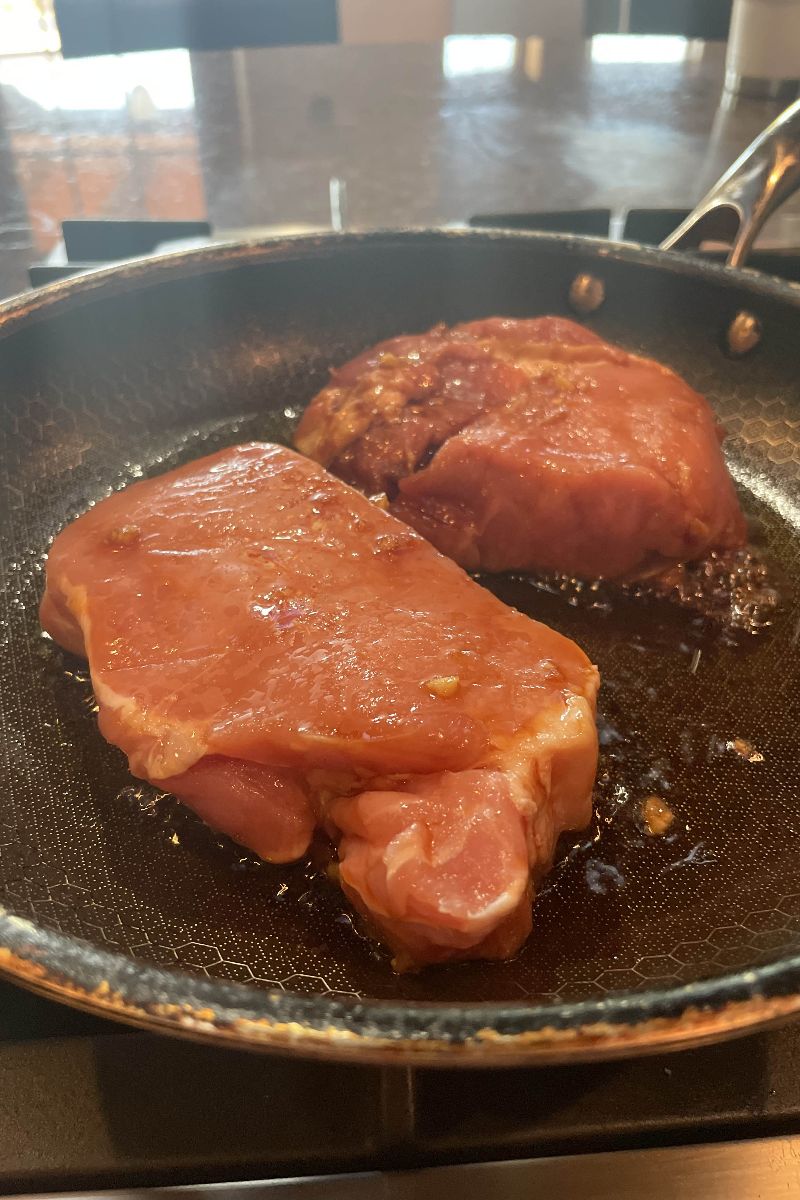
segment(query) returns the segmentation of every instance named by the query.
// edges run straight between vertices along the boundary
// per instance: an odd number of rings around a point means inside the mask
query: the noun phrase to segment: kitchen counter
[[[27,266],[54,250],[65,217],[209,219],[217,236],[336,227],[426,226],[460,222],[477,213],[607,207],[618,214],[628,207],[688,208],[780,108],[771,101],[744,100],[727,107],[722,98],[724,46],[676,38],[606,36],[553,42],[533,37],[456,37],[421,45],[334,45],[207,53],[176,50],[64,61],[58,56],[0,57],[0,296],[27,287]],[[771,238],[800,244],[800,205],[772,221]]]

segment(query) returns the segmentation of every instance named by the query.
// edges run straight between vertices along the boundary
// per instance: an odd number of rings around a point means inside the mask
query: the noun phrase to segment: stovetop
[[[281,234],[281,229],[262,228],[225,231],[215,237],[211,225],[206,221],[78,219],[63,221],[61,240],[45,261],[31,264],[28,273],[32,286],[39,286],[131,257],[205,245],[214,240],[233,240]],[[605,207],[577,210],[475,214],[466,223],[470,226],[587,235],[657,245],[690,214],[686,209],[635,208],[617,212]],[[800,247],[769,244],[752,251],[748,263],[751,268],[800,283]],[[702,257],[724,261],[725,251],[720,247],[704,247]],[[341,210],[332,201],[331,228],[341,229]]]
[[[229,1181],[430,1166],[457,1162],[581,1154],[800,1134],[800,1024],[693,1051],[593,1065],[483,1071],[443,1071],[347,1066],[257,1055],[168,1039],[128,1029],[57,1005],[5,983],[0,987],[0,1193]],[[174,245],[209,241],[213,233],[206,223],[66,222],[60,256],[31,268],[32,283],[40,283],[121,258]],[[636,210],[617,218],[603,208],[576,213],[496,214],[473,218],[472,223],[622,236],[657,243],[685,215],[671,210]],[[800,255],[779,248],[756,255],[755,266],[800,281]]]
[[[63,1008],[2,983],[0,997],[0,1194],[272,1178],[681,1145],[800,1133],[800,1024],[705,1048],[635,1060],[533,1069],[446,1071],[348,1066],[258,1055],[175,1040],[130,1030]]]

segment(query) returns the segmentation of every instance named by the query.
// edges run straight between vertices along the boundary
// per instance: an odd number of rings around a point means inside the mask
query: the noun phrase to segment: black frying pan
[[[661,251],[555,236],[439,232],[355,235],[210,249],[101,271],[0,307],[1,539],[5,585],[0,610],[0,970],[48,995],[139,1024],[249,1046],[341,1057],[471,1065],[608,1055],[689,1044],[752,1027],[800,1010],[800,676],[797,565],[800,548],[800,289]],[[311,863],[284,868],[263,865],[130,777],[124,758],[97,733],[85,668],[42,638],[37,619],[44,555],[54,532],[110,490],[238,440],[289,440],[299,411],[326,379],[328,366],[391,334],[492,314],[566,313],[572,281],[584,273],[603,283],[605,301],[585,318],[603,335],[672,365],[709,396],[729,431],[728,454],[759,550],[769,563],[782,600],[771,628],[759,636],[724,637],[686,608],[605,594],[599,607],[524,578],[484,580],[500,597],[577,638],[602,669],[602,754],[594,826],[568,843],[535,905],[535,935],[513,963],[460,965],[400,977],[354,926],[340,896]],[[667,797],[678,818],[667,838],[646,838],[635,821],[640,800],[651,791]],[[749,354],[732,355],[728,330],[743,309],[760,323],[740,319]]]

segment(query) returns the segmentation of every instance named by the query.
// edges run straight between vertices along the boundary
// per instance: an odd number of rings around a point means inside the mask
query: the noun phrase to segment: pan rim
[[[731,288],[744,285],[756,296],[781,301],[800,309],[800,283],[771,279],[749,268],[733,268],[682,252],[631,242],[613,242],[600,237],[521,230],[411,227],[347,232],[328,232],[220,242],[201,247],[127,259],[17,294],[0,302],[0,341],[18,329],[20,324],[77,300],[90,302],[99,291],[117,294],[165,280],[216,269],[223,270],[267,259],[285,260],[316,255],[321,251],[336,252],[337,247],[352,250],[383,243],[467,242],[492,244],[505,241],[534,244],[546,250],[572,253],[593,252],[599,260],[617,261],[664,269],[670,274],[696,276]]]
[[[263,990],[248,985],[205,978],[180,969],[166,969],[40,926],[0,908],[0,973],[53,999],[129,1023],[234,1046],[364,1062],[400,1062],[444,1066],[493,1066],[591,1060],[684,1047],[752,1031],[800,1012],[800,955],[691,984],[632,992],[618,991],[597,1000],[553,1004],[509,1003],[396,1002]],[[0,303],[0,341],[63,309],[188,275],[247,266],[271,259],[280,261],[391,244],[526,242],[552,253],[591,254],[599,260],[620,261],[714,282],[723,288],[745,287],[754,298],[785,303],[800,312],[800,285],[773,280],[671,251],[577,235],[482,229],[411,229],[317,234],[230,242],[129,260],[18,295]]]
[[[618,991],[596,1000],[547,1004],[485,1002],[460,1005],[449,1002],[401,1002],[257,988],[234,981],[212,980],[179,968],[165,968],[106,949],[72,935],[52,931],[0,908],[0,975],[50,999],[87,1012],[141,1028],[171,1033],[193,1040],[265,1052],[296,1053],[303,1057],[364,1063],[451,1067],[494,1067],[586,1062],[660,1053],[733,1038],[784,1022],[800,1012],[800,956],[663,990]]]

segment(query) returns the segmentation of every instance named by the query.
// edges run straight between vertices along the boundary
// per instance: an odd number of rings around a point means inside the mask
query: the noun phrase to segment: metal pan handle
[[[768,217],[800,186],[800,99],[789,107],[759,135],[717,182],[676,230],[661,244],[664,249],[697,247],[703,239],[730,241],[731,248],[727,261],[732,268],[743,266],[757,236]]]

